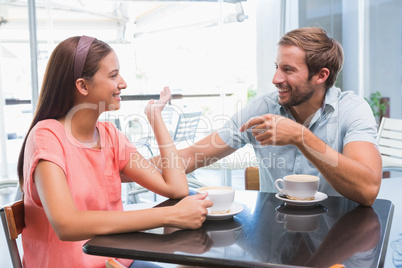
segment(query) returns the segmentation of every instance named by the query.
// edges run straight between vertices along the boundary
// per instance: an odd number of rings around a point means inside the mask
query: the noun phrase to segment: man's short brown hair
[[[343,65],[343,59],[344,59],[342,47],[335,39],[329,37],[326,31],[318,27],[306,27],[293,30],[285,34],[278,43],[279,46],[297,46],[306,52],[305,59],[309,72],[309,80],[323,68],[327,68],[330,72],[330,73],[326,81],[326,90],[333,86],[336,80],[337,76]]]

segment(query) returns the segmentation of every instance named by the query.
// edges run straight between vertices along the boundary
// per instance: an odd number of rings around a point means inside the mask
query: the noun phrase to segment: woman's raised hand
[[[164,87],[164,89],[160,92],[160,96],[159,100],[156,101],[152,99],[149,101],[145,109],[145,112],[148,118],[149,119],[150,119],[157,113],[161,113],[166,104],[171,101],[171,93],[169,87]]]

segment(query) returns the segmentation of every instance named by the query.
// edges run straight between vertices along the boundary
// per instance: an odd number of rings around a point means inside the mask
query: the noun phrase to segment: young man
[[[317,175],[321,178],[319,190],[329,195],[341,195],[366,206],[371,206],[375,200],[380,187],[382,169],[381,158],[376,144],[377,126],[370,108],[366,101],[349,91],[343,92],[333,86],[343,63],[343,51],[338,42],[328,36],[324,29],[312,27],[293,30],[284,35],[279,42],[276,60],[276,72],[273,78],[273,84],[277,87],[277,91],[266,94],[252,101],[241,111],[235,114],[225,126],[189,147],[178,152],[186,164],[186,173],[216,161],[232,153],[248,143],[252,143],[260,165],[260,190],[268,192],[276,192],[274,181],[290,174],[304,174]],[[159,157],[152,159],[158,165]]]

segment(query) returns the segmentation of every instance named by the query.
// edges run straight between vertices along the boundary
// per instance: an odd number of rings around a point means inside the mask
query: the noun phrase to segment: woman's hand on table
[[[208,193],[202,193],[204,194],[199,194],[186,197],[172,207],[174,212],[171,214],[173,223],[172,226],[177,227],[183,229],[197,229],[201,227],[206,218],[208,212],[207,208],[213,205],[212,201],[205,199]]]

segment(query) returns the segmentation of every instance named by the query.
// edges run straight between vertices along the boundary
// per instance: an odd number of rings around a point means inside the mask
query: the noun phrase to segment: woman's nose
[[[127,84],[123,78],[121,76],[121,81],[119,82],[118,87],[120,89],[125,89],[127,86]]]

